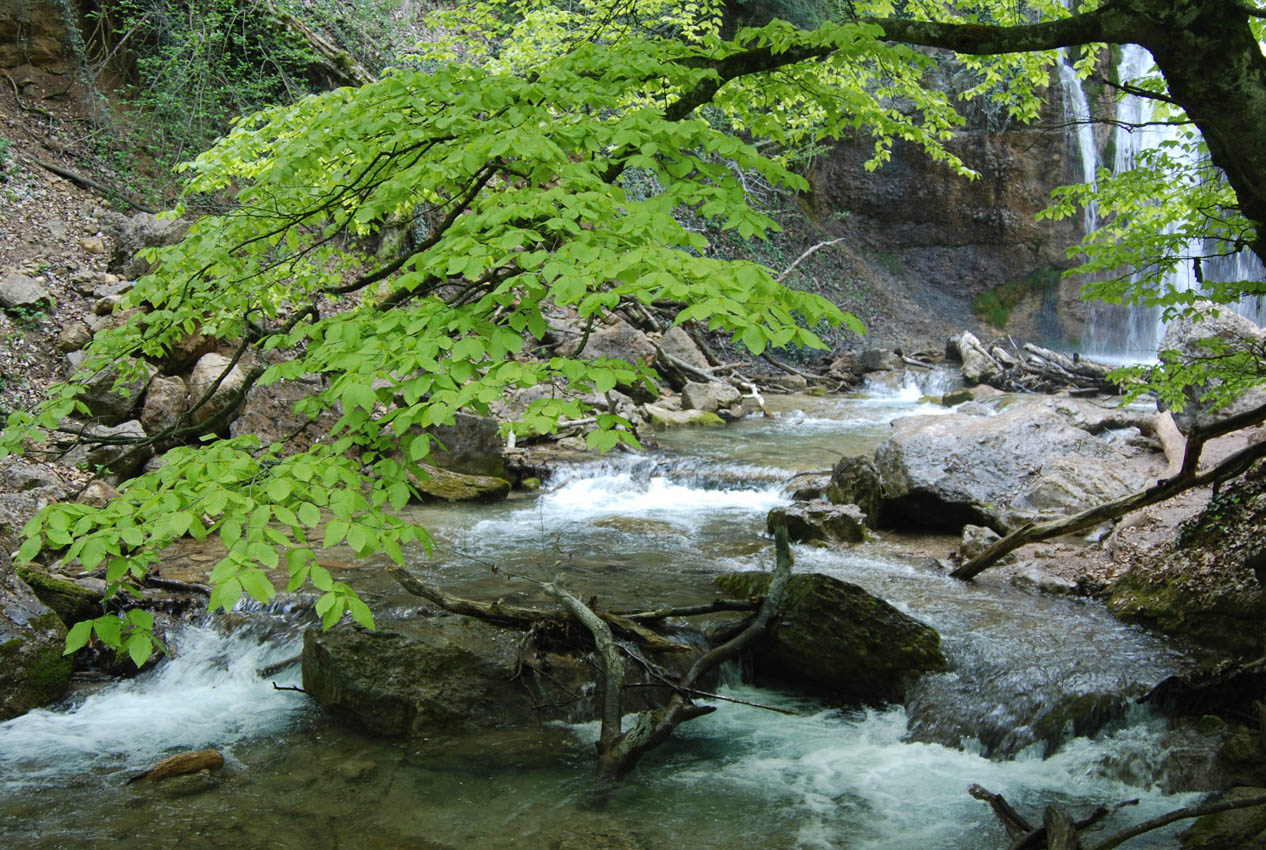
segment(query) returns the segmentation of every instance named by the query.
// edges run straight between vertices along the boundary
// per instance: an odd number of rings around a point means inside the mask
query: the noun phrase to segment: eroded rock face
[[[946,668],[937,632],[855,585],[820,574],[792,575],[778,620],[752,650],[756,681],[786,682],[822,691],[844,704],[871,704],[903,700],[907,687],[922,674]],[[728,595],[738,599],[761,595],[768,589],[771,573],[745,572],[718,576],[715,582]]]
[[[33,0],[33,2],[0,3],[0,67],[11,68],[27,63],[40,67],[50,67],[59,66],[63,58],[63,40],[66,35],[66,29],[59,5],[51,0]]]
[[[0,720],[6,720],[55,701],[65,693],[71,670],[71,658],[62,655],[67,631],[56,614],[42,603],[15,572],[7,552],[0,548]]]
[[[1142,473],[1129,473],[1128,455],[1111,443],[1070,424],[1056,402],[1045,400],[1014,405],[993,417],[955,414],[937,417],[909,417],[895,421],[893,435],[876,450],[875,463],[883,483],[885,520],[957,533],[965,524],[984,525],[1000,531],[1025,517],[1074,501],[1071,510],[1079,510],[1118,497],[1127,483],[1133,490],[1143,485]]]

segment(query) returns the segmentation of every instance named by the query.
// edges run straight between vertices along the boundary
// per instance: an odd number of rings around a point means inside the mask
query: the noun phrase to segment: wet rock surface
[[[5,720],[56,701],[65,693],[71,672],[71,658],[62,655],[67,631],[55,612],[42,603],[16,573],[7,552],[0,548],[0,720]]]
[[[750,650],[756,683],[781,683],[808,687],[844,704],[872,704],[903,700],[907,686],[924,673],[942,670],[947,666],[936,631],[853,584],[819,574],[794,574],[786,590],[781,615],[768,633]],[[762,595],[769,586],[770,573],[746,572],[721,575],[715,581],[724,593],[738,599]]]

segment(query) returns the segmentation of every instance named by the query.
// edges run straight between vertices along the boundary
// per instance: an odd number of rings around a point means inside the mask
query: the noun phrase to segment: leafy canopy
[[[361,556],[379,552],[402,564],[409,544],[429,545],[429,536],[403,513],[432,446],[427,427],[450,422],[459,409],[482,413],[506,391],[552,382],[601,393],[620,385],[654,385],[655,373],[639,363],[537,356],[552,308],[573,308],[590,323],[635,304],[676,305],[678,322],[698,320],[759,354],[769,347],[822,345],[809,329],[823,321],[862,329],[856,319],[820,297],[783,288],[764,265],[710,258],[707,235],[683,226],[683,210],[712,227],[759,239],[778,225],[747,202],[740,175],[752,172],[792,193],[807,185],[789,166],[798,145],[847,134],[871,134],[878,166],[897,139],[919,143],[931,156],[970,177],[970,171],[942,145],[961,121],[947,94],[928,84],[937,64],[926,52],[881,40],[881,27],[856,20],[801,31],[779,20],[726,37],[718,0],[621,2],[586,0],[562,8],[537,0],[521,4],[472,3],[433,19],[438,38],[374,84],[310,97],[241,119],[227,136],[189,165],[188,201],[232,200],[222,212],[199,219],[182,243],[151,255],[159,266],[126,295],[127,323],[96,338],[81,371],[40,409],[10,418],[0,452],[15,451],[86,411],[76,397],[91,375],[113,365],[126,381],[132,357],[159,360],[195,332],[242,343],[235,361],[248,371],[247,385],[320,377],[324,388],[300,404],[300,412],[338,414],[332,434],[301,453],[286,444],[202,434],[182,425],[149,439],[164,451],[162,467],[126,482],[107,507],[53,504],[28,524],[21,558],[45,553],[106,570],[111,590],[133,591],[166,546],[182,536],[219,539],[227,552],[212,572],[211,609],[232,608],[244,594],[262,602],[310,583],[321,593],[315,607],[328,628],[347,614],[372,627],[369,608],[316,562],[316,550],[345,545]],[[974,79],[967,96],[994,98],[1014,119],[1031,118],[1055,52],[960,59]],[[95,637],[143,661],[155,644],[147,617],[102,617],[72,629],[68,652]],[[1058,3],[1018,7],[988,0],[953,12],[954,20],[1020,24],[1030,13],[1068,15]],[[560,419],[584,414],[580,401],[543,397],[512,427],[519,434],[552,432]],[[622,418],[602,413],[586,441],[602,450],[636,441]],[[659,191],[647,197],[625,190],[631,169],[653,175]],[[856,7],[859,14],[895,14],[886,0]],[[403,232],[403,248],[379,253],[375,245]]]

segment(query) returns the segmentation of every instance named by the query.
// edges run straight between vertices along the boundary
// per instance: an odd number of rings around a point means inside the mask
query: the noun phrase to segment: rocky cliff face
[[[1050,341],[1080,338],[1085,315],[1073,282],[1058,280],[1058,273],[1071,265],[1065,250],[1081,238],[1081,221],[1037,222],[1034,215],[1048,205],[1052,188],[1082,179],[1076,148],[1060,125],[1063,121],[1057,90],[1040,126],[995,132],[980,128],[963,129],[947,146],[981,176],[969,181],[932,160],[913,144],[898,144],[890,161],[872,173],[863,166],[873,154],[873,142],[865,137],[839,143],[817,163],[810,177],[814,215],[847,240],[864,265],[874,288],[890,298],[958,326],[973,326],[972,299],[1006,291],[1018,302],[1009,307],[1005,328],[1029,337]]]

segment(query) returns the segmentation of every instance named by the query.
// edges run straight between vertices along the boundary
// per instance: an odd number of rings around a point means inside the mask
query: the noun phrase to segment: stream
[[[1164,793],[1188,774],[1206,742],[1176,741],[1164,722],[1132,704],[1132,699],[1191,660],[1155,635],[1117,622],[1097,603],[1025,592],[995,578],[964,586],[893,545],[877,543],[842,550],[796,546],[797,571],[820,571],[858,584],[939,630],[951,671],[922,679],[903,706],[843,711],[804,697],[728,682],[723,694],[796,710],[791,717],[733,703],[679,728],[675,741],[653,753],[619,787],[597,791],[590,778],[596,723],[556,724],[458,739],[400,742],[369,738],[332,723],[301,694],[272,687],[299,683],[297,663],[266,680],[256,670],[297,654],[305,621],[293,605],[233,615],[232,631],[209,619],[176,635],[174,656],[143,675],[0,724],[0,846],[14,850],[116,846],[341,850],[551,848],[585,850],[679,847],[743,850],[946,850],[1005,847],[1009,841],[987,807],[966,793],[973,782],[1001,794],[1036,821],[1048,801],[1064,802],[1078,818],[1097,805],[1139,799],[1106,822],[1108,832],[1194,801],[1198,795]],[[766,511],[788,500],[781,486],[795,472],[828,469],[841,455],[872,451],[897,416],[946,412],[920,396],[941,390],[923,378],[856,397],[777,397],[777,420],[750,418],[723,429],[670,432],[656,451],[616,455],[565,470],[539,492],[494,505],[423,506],[416,511],[437,539],[433,558],[418,552],[414,570],[454,588],[504,587],[505,574],[549,575],[562,569],[575,592],[666,603],[692,598],[718,571],[771,568],[773,543],[763,534]],[[128,786],[125,780],[170,752],[214,746],[229,762],[218,774]],[[418,606],[376,569],[349,562],[341,573],[379,611]],[[1089,702],[1098,707],[1089,727],[1064,721],[1061,710]],[[1137,840],[1127,847],[1170,847],[1178,827]]]

